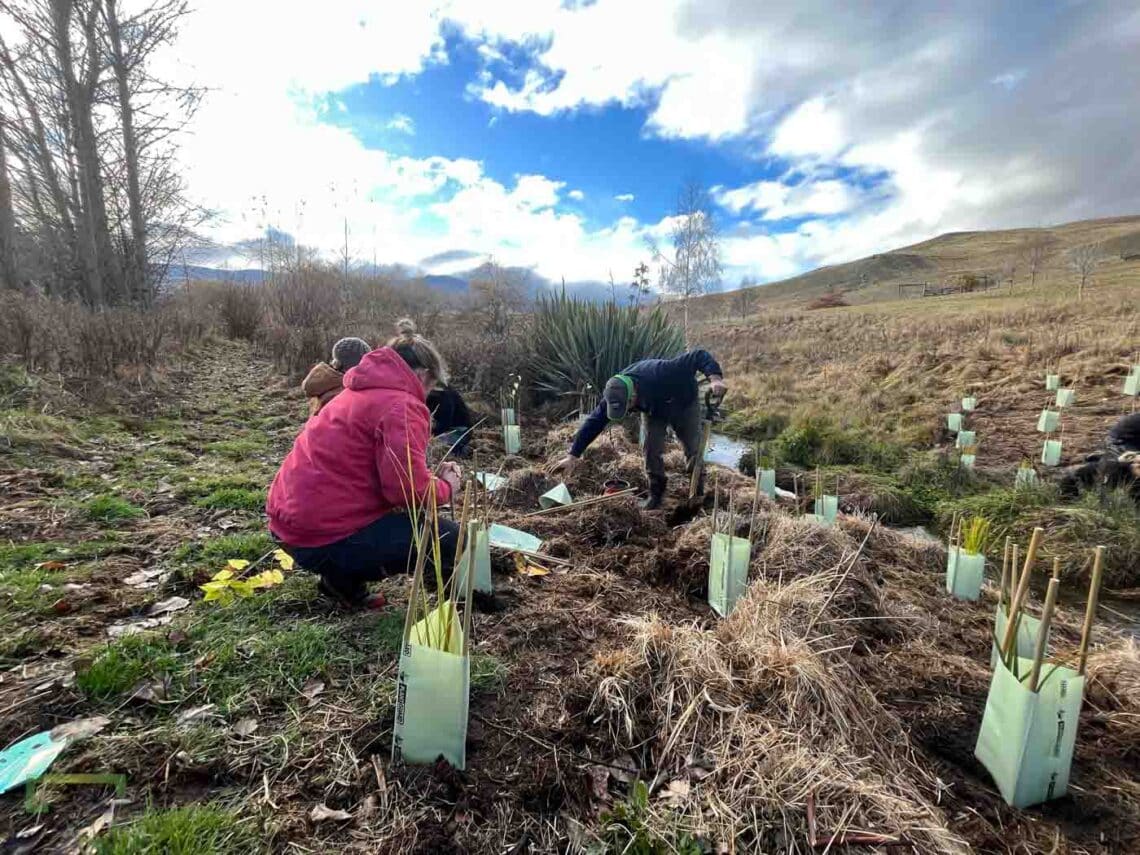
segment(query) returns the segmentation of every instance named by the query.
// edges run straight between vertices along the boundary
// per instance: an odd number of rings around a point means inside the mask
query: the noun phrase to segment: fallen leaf
[[[144,681],[137,686],[131,695],[131,699],[150,702],[158,702],[167,700],[167,693],[165,683],[158,681]]]
[[[112,824],[114,817],[114,802],[108,808],[93,821],[78,832],[78,838],[83,841],[88,841],[92,840]]]
[[[64,615],[73,611],[74,607],[70,601],[65,598],[58,599],[52,605],[53,612],[60,615]]]
[[[661,799],[674,804],[678,804],[688,798],[691,788],[689,780],[681,778],[672,780],[658,795]]]
[[[65,739],[70,742],[90,737],[100,732],[110,723],[110,719],[104,715],[75,720],[58,726],[52,729],[51,733],[54,740],[60,740]]]
[[[229,559],[227,562],[227,567],[232,570],[237,571],[243,570],[250,565],[250,561],[243,559]]]
[[[233,731],[237,736],[247,737],[253,734],[259,728],[259,723],[255,718],[247,717],[237,722],[233,727]]]
[[[309,699],[310,703],[315,702],[316,697],[323,693],[326,686],[324,682],[315,678],[310,678],[304,685],[301,691],[302,695]]]
[[[188,599],[178,596],[174,596],[162,601],[156,603],[149,608],[148,615],[155,616],[176,612],[189,607],[190,603]]]
[[[331,821],[346,821],[352,819],[352,815],[345,810],[331,809],[322,803],[313,807],[310,813],[310,819],[314,822]]]
[[[89,586],[84,583],[66,583],[63,587],[64,590],[74,592],[86,590]]]
[[[68,565],[63,562],[54,560],[52,561],[41,562],[34,565],[34,569],[39,570],[58,570],[65,569]]]
[[[215,704],[205,704],[185,711],[179,714],[177,718],[177,724],[185,724],[202,717],[210,713],[215,708]]]
[[[551,571],[544,567],[530,562],[520,553],[514,553],[514,561],[517,573],[530,577],[535,577],[548,575]]]
[[[600,765],[588,766],[587,773],[591,793],[597,801],[607,802],[611,800],[608,789],[609,771],[606,767]]]
[[[285,571],[292,571],[295,565],[294,558],[282,549],[277,549],[273,554],[281,569]]]
[[[377,813],[378,809],[378,801],[374,795],[369,795],[363,801],[357,813],[358,817],[363,820],[369,819]]]
[[[154,587],[170,575],[170,571],[159,568],[139,570],[123,579],[124,584],[136,587]]]
[[[106,630],[109,637],[116,638],[127,636],[170,623],[173,618],[173,614],[165,614],[160,616],[141,620],[135,622],[111,625]]]

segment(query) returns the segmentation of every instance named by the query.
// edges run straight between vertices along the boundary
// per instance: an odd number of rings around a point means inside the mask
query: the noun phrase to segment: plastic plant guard
[[[985,556],[977,553],[971,553],[955,548],[953,559],[948,561],[946,584],[947,591],[959,599],[974,601],[978,599],[984,577]]]
[[[1046,409],[1041,412],[1037,425],[1037,431],[1044,433],[1052,433],[1058,431],[1060,420],[1060,413],[1057,411]]]
[[[957,434],[956,445],[957,448],[964,448],[975,445],[977,444],[976,431],[962,430]]]
[[[553,488],[540,496],[539,501],[541,508],[545,509],[570,504],[572,500],[568,487],[564,483],[560,483]]]
[[[960,413],[950,413],[947,417],[947,427],[949,431],[956,433],[963,429],[963,415]]]
[[[948,547],[947,552],[946,579],[946,589],[948,593],[952,592],[951,580],[955,572],[956,564],[960,551],[959,547]]]
[[[457,596],[461,598],[466,590],[466,573],[471,560],[473,546],[475,571],[472,586],[475,591],[489,594],[493,592],[489,543],[489,535],[486,527],[474,522],[469,522],[464,551],[458,562],[455,572],[459,574],[457,580]]]
[[[731,613],[746,587],[751,554],[751,543],[745,538],[731,537],[722,531],[712,534],[712,539],[709,564],[708,599],[709,604],[721,617],[725,617]]]
[[[501,422],[504,426],[511,425],[517,425],[516,411],[512,408],[503,408],[501,411]]]
[[[1016,656],[1022,659],[1031,659],[1035,651],[1036,640],[1040,625],[1039,619],[1023,611],[1019,613],[1017,633],[1015,635]],[[998,648],[998,641],[1004,637],[1008,620],[1006,608],[999,605],[995,614],[994,636],[991,640],[991,652],[990,665],[991,669],[996,668],[1000,656]],[[1028,672],[1018,672],[1023,676]]]
[[[1047,663],[1043,664],[1038,692],[1032,692],[999,660],[993,674],[974,756],[987,768],[1007,804],[1017,808],[1024,808],[1060,797],[1066,793],[1083,695],[1085,678],[1068,668]],[[1018,674],[1027,674],[1032,666],[1032,659],[1018,658]]]
[[[103,729],[110,720],[102,716],[70,722],[25,738],[9,746],[0,753],[0,794],[30,781],[36,781],[48,770],[59,754],[71,744],[94,734]]]
[[[825,517],[823,517],[814,513],[804,513],[801,518],[806,521],[817,524],[827,526],[829,524]]]
[[[1046,374],[1045,379],[1045,387],[1046,391],[1057,391],[1060,387],[1060,375],[1054,374]]]
[[[1027,488],[1037,484],[1037,473],[1032,467],[1019,467],[1015,476],[1015,488]]]
[[[972,454],[960,454],[960,464],[963,468],[972,469],[975,467],[976,455]]]
[[[494,473],[484,472],[477,472],[475,478],[488,492],[494,492],[508,484],[508,478]]]
[[[1126,377],[1123,390],[1123,394],[1131,396],[1136,396],[1140,395],[1140,371],[1135,371]]]
[[[774,469],[762,469],[760,472],[760,488],[762,492],[772,499],[776,499],[776,473]]]
[[[814,515],[820,517],[829,524],[835,523],[838,512],[838,497],[831,495],[825,495],[814,500]]]
[[[536,552],[541,548],[543,541],[539,538],[529,533],[498,524],[491,524],[489,528],[489,545],[499,548],[522,550],[529,552]]]
[[[1075,390],[1068,388],[1059,388],[1056,394],[1055,406],[1061,409],[1072,406],[1075,402]]]
[[[964,412],[971,412],[975,410],[977,406],[977,402],[975,397],[970,396],[961,398],[961,407]]]
[[[1044,465],[1052,467],[1060,465],[1062,449],[1062,442],[1059,440],[1045,440],[1041,460]]]
[[[393,760],[416,764],[433,764],[441,754],[455,769],[464,769],[470,686],[470,660],[468,655],[435,649],[422,644],[429,632],[433,638],[446,631],[439,626],[450,614],[451,636],[449,650],[461,651],[463,639],[460,616],[449,602],[438,607],[412,627],[401,652],[397,686],[395,723],[393,733]]]
[[[505,425],[503,428],[505,450],[508,455],[518,454],[521,448],[521,438],[520,427],[517,425]]]

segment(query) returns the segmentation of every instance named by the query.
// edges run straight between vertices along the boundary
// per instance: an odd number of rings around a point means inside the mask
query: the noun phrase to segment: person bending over
[[[302,382],[301,387],[308,400],[310,417],[315,416],[321,408],[342,391],[344,372],[356,366],[371,349],[368,343],[362,339],[353,337],[346,337],[340,339],[333,345],[330,363],[319,362],[311,369]]]
[[[319,419],[309,419],[278,471],[268,492],[267,509],[270,532],[301,567],[320,576],[318,587],[322,594],[346,605],[383,606],[383,599],[367,597],[367,582],[410,570],[414,565],[412,520],[408,508],[413,504],[423,512],[434,493],[437,504],[447,504],[458,491],[462,472],[454,462],[443,463],[436,478],[425,463],[430,434],[430,417],[425,401],[427,391],[447,379],[446,365],[432,343],[416,334],[413,322],[404,319],[397,324],[398,335],[385,346],[368,353],[344,375],[344,391],[326,404]],[[458,524],[440,517],[441,571],[448,578],[453,567]]]
[[[432,414],[432,435],[440,438],[456,457],[466,456],[471,436],[472,420],[471,415],[461,395],[448,384],[429,391],[427,398],[427,405]]]
[[[1061,494],[1069,499],[1077,496],[1081,490],[1096,487],[1111,489],[1123,488],[1128,490],[1136,501],[1140,503],[1140,412],[1121,417],[1109,430],[1103,451],[1089,456],[1083,464],[1069,467],[1062,471],[1058,480]]]
[[[667,483],[663,459],[667,428],[671,426],[683,446],[687,460],[687,471],[691,472],[700,451],[701,407],[695,375],[698,371],[708,377],[714,394],[723,395],[726,389],[721,367],[707,350],[694,350],[672,359],[646,359],[629,366],[607,382],[599,405],[585,420],[576,435],[568,454],[554,465],[553,469],[570,476],[587,447],[611,422],[620,421],[630,410],[645,414],[647,423],[644,451],[649,494],[641,506],[648,510],[657,509],[662,503]],[[697,489],[703,493],[703,482]]]

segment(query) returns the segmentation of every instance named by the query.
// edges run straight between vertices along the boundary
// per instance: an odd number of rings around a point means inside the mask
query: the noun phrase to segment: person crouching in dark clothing
[[[1140,412],[1123,417],[1117,421],[1109,431],[1104,452],[1090,456],[1086,463],[1066,469],[1060,476],[1059,485],[1062,495],[1073,499],[1081,490],[1096,487],[1108,489],[1126,488],[1136,501],[1140,503]]]
[[[432,435],[441,439],[452,451],[452,456],[461,457],[466,456],[472,433],[473,422],[469,411],[461,395],[448,385],[431,390],[427,397],[427,406],[432,415]]]
[[[582,424],[566,457],[554,464],[553,469],[570,476],[587,447],[612,422],[621,420],[629,412],[642,412],[646,417],[645,464],[650,494],[641,506],[648,510],[657,509],[662,503],[667,484],[663,458],[667,428],[671,427],[684,448],[688,471],[692,471],[700,451],[701,407],[695,375],[699,372],[708,377],[714,394],[723,395],[726,388],[721,367],[707,350],[694,350],[672,359],[646,359],[630,365],[607,382],[600,403]]]

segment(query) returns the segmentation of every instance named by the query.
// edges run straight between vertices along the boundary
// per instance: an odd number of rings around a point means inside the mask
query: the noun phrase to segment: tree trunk
[[[112,54],[112,64],[117,84],[127,183],[127,195],[131,240],[127,255],[126,289],[132,300],[144,304],[149,304],[153,295],[149,284],[146,224],[139,178],[139,151],[134,125],[134,117],[130,91],[129,70],[123,53],[120,27],[116,7],[116,0],[105,0],[105,9]]]
[[[20,282],[15,243],[15,217],[12,203],[11,188],[7,165],[6,146],[3,127],[0,125],[0,287],[17,288]]]

